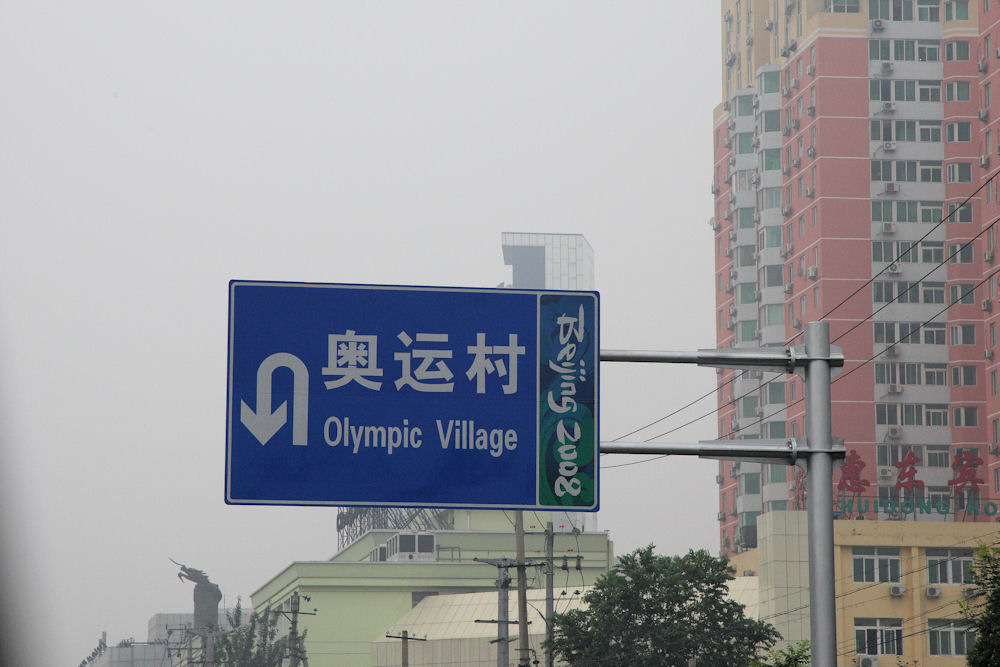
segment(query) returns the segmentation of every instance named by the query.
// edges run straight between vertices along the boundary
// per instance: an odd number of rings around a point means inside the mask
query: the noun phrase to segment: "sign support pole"
[[[680,352],[601,350],[601,362],[690,363],[705,366],[803,374],[805,383],[806,405],[806,446],[801,448],[795,439],[771,440],[705,441],[695,444],[600,443],[600,453],[693,455],[710,458],[772,462],[783,459],[790,465],[803,460],[807,467],[809,496],[807,505],[810,585],[810,636],[813,667],[836,667],[836,634],[832,475],[834,459],[843,459],[845,452],[842,443],[835,444],[832,436],[831,391],[832,369],[842,367],[845,360],[840,349],[830,345],[829,326],[827,322],[810,322],[805,327],[805,347],[724,349]]]

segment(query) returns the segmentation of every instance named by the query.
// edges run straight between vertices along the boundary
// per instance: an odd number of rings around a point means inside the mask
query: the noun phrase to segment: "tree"
[[[748,666],[758,653],[773,646],[779,635],[770,624],[745,617],[743,606],[727,598],[727,582],[734,577],[727,558],[714,558],[706,550],[692,551],[683,556],[660,556],[653,553],[653,544],[623,556],[610,572],[600,577],[584,598],[589,608],[554,615],[552,649],[574,667],[594,667],[626,665],[637,667],[686,667],[692,657],[701,666]]]
[[[811,663],[811,654],[810,643],[807,639],[795,643],[784,649],[775,649],[769,652],[764,660],[758,663],[755,667],[808,667]]]
[[[964,605],[965,616],[972,621],[972,629],[976,636],[975,642],[967,655],[967,664],[971,667],[993,667],[1000,664],[1000,548],[982,545],[976,550],[973,568],[973,579],[983,596],[974,599]]]
[[[266,610],[260,613],[250,613],[248,621],[244,623],[244,613],[239,598],[235,610],[226,613],[232,631],[217,638],[215,644],[215,663],[220,666],[227,665],[242,667],[281,667],[286,647],[285,641],[276,639],[277,633],[277,616]]]

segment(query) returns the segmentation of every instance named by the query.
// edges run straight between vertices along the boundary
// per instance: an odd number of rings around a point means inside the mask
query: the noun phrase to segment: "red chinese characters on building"
[[[920,463],[921,459],[916,455],[914,451],[910,450],[902,460],[892,464],[899,469],[895,489],[904,489],[911,492],[916,488],[924,488],[924,482],[916,478],[917,471],[916,464]]]
[[[861,472],[866,466],[866,464],[857,453],[856,450],[851,450],[847,455],[841,469],[841,477],[837,487],[838,491],[853,494],[859,494],[864,492],[871,484],[868,480],[861,478]]]
[[[973,450],[963,450],[960,455],[956,456],[952,464],[956,476],[947,483],[952,486],[954,493],[960,493],[966,489],[976,494],[980,486],[985,483],[983,479],[976,476],[978,468],[984,463],[983,459],[977,456]]]

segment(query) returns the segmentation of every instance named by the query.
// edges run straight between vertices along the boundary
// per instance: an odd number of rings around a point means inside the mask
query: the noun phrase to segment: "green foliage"
[[[728,581],[734,578],[727,558],[714,558],[706,550],[692,551],[683,556],[656,556],[651,545],[621,557],[619,564],[599,579],[583,599],[590,605],[587,610],[576,610],[554,615],[552,649],[573,667],[596,667],[629,665],[633,667],[686,667],[693,657],[700,667],[724,665],[728,667],[748,666],[758,653],[773,646],[779,636],[771,625],[745,617],[743,606],[726,598]]]
[[[758,663],[755,663],[755,667],[808,667],[811,663],[811,656],[810,643],[807,639],[795,643],[784,649],[776,649],[769,652],[766,658]]]
[[[233,612],[227,612],[227,618],[233,630],[217,639],[215,647],[215,661],[217,665],[244,667],[281,667],[285,649],[285,642],[277,639],[277,616],[266,610],[260,613],[251,613],[248,621],[244,622],[244,613],[239,599]]]
[[[971,667],[994,667],[1000,664],[1000,548],[989,546],[980,546],[976,551],[973,572],[974,581],[983,594],[963,605],[966,617],[972,621],[976,640],[967,657],[967,664]]]

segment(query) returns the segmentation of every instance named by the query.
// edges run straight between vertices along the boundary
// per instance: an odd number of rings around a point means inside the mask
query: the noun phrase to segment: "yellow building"
[[[922,667],[954,667],[965,664],[965,654],[972,640],[961,612],[961,603],[979,595],[970,578],[973,550],[980,544],[996,544],[1000,539],[997,525],[985,523],[840,520],[834,522],[838,667],[877,667],[915,665]],[[806,512],[773,511],[758,519],[758,547],[732,558],[738,574],[757,576],[759,618],[774,624],[786,642],[809,638],[808,544]]]

